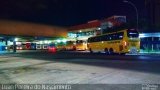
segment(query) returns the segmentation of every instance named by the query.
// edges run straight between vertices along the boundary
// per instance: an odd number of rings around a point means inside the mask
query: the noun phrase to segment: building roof
[[[109,17],[102,20],[94,20],[87,22],[89,23],[74,26],[70,27],[69,30],[73,31],[74,30],[78,30],[91,28],[100,27],[103,22],[110,22],[114,25],[112,26],[119,26],[123,23],[126,23],[126,16],[119,16],[115,15],[110,17]]]
[[[0,34],[3,35],[14,35],[19,36],[17,35],[24,36],[41,36],[56,37],[66,37],[67,35],[67,29],[65,28],[54,26],[45,25],[41,24],[28,23],[22,22],[12,21],[4,20],[0,20]]]
[[[69,30],[71,31],[83,29],[93,28],[98,27],[102,24],[101,23],[99,20],[92,20],[94,21],[89,21],[88,23],[74,26],[70,27]]]

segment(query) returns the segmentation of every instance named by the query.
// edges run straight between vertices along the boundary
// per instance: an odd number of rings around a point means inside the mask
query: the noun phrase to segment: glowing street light
[[[60,41],[62,40],[57,40],[58,43],[62,42]]]
[[[139,21],[138,18],[139,20],[138,10],[135,4],[130,1],[125,0],[122,2],[127,3],[134,7],[135,11],[136,11],[137,23],[137,31],[139,27],[138,22]]]
[[[17,41],[20,39],[16,38],[13,40],[17,42]]]
[[[65,39],[63,39],[62,42],[65,43],[68,41]]]

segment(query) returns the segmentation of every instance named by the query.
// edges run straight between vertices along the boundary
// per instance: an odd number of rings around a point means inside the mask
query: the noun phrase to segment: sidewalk
[[[160,55],[160,51],[154,51],[150,52],[152,51],[149,52],[145,51],[141,51],[140,54],[144,54],[149,55],[147,54],[152,55]]]
[[[160,52],[141,52],[137,54],[125,54],[128,55],[151,55],[160,56]]]
[[[11,49],[11,51],[0,51],[0,55],[3,55],[16,54],[28,52],[42,52],[46,50],[18,50],[15,52],[14,53]]]
[[[5,51],[0,51],[0,56],[2,55],[6,55],[15,54],[17,53]]]

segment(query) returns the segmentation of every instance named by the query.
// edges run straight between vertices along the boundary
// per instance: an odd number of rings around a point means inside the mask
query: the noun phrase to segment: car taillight
[[[56,52],[56,48],[50,47],[48,48],[49,52]]]

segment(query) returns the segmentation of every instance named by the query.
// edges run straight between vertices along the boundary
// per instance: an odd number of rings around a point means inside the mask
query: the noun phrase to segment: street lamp
[[[135,11],[136,11],[137,23],[137,31],[139,27],[138,24],[138,20],[139,22],[138,18],[139,20],[138,10],[135,4],[129,1],[125,0],[122,2],[127,3],[134,7]]]
[[[17,42],[18,40],[18,38],[16,38],[13,40]]]

